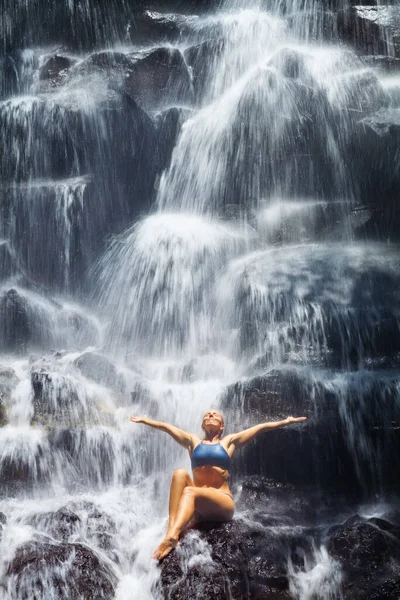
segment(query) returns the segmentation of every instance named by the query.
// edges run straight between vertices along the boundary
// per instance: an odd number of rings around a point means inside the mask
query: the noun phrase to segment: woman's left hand
[[[288,424],[300,422],[307,420],[307,417],[298,417],[296,418],[292,416],[288,416],[286,420],[286,421]]]

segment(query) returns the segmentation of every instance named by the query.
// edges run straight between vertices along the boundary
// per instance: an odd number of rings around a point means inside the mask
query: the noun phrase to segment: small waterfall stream
[[[65,48],[46,35],[41,48],[32,31],[26,38],[10,23],[7,36],[15,35],[16,52],[6,51],[2,65],[0,114],[2,181],[0,191],[0,437],[1,511],[6,517],[0,541],[0,598],[6,600],[94,598],[125,600],[164,598],[159,566],[149,558],[165,529],[170,476],[175,468],[189,468],[189,457],[169,437],[129,422],[130,414],[146,414],[198,433],[202,414],[210,407],[221,408],[231,429],[306,411],[310,421],[284,440],[294,452],[284,455],[284,476],[280,459],[260,444],[239,460],[233,483],[239,522],[258,523],[256,513],[241,501],[245,476],[273,479],[326,494],[352,496],[334,515],[315,517],[319,534],[301,561],[286,556],[287,597],[303,600],[342,599],[343,565],[327,552],[327,530],[348,516],[352,502],[363,515],[381,516],[393,505],[398,475],[388,459],[399,448],[396,434],[400,417],[400,390],[398,378],[400,257],[397,244],[359,234],[371,216],[365,195],[369,161],[357,146],[367,130],[360,120],[400,109],[400,81],[366,65],[358,54],[325,35],[324,12],[313,2],[226,2],[213,12],[165,15],[152,11],[136,17],[128,2],[111,3],[104,9],[91,0],[85,13],[82,3],[60,1],[58,17],[66,26]],[[177,552],[183,572],[214,569],[211,546],[194,531]],[[263,502],[264,536],[298,530],[304,541],[312,538],[309,523],[275,522],[274,505]],[[90,570],[100,572],[92,597],[74,588],[74,562],[84,555]],[[173,75],[164,81],[163,67],[156,66],[156,90],[139,66],[162,47]],[[49,560],[40,570],[17,552],[37,545],[45,558],[57,544],[57,566]],[[82,10],[82,36],[77,43],[76,12]],[[33,0],[26,15],[41,13]],[[18,39],[27,39],[30,47],[19,50]],[[186,597],[199,598],[200,588]],[[183,72],[191,85],[182,86]]]

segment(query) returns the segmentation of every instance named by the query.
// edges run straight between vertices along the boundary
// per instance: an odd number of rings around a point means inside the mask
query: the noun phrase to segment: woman
[[[202,423],[204,434],[203,440],[195,434],[188,433],[170,424],[151,420],[148,416],[139,417],[131,416],[130,420],[134,423],[141,423],[167,433],[177,442],[190,452],[193,475],[193,480],[187,471],[179,469],[174,472],[170,490],[168,530],[164,539],[153,554],[153,558],[160,560],[167,556],[177,544],[181,535],[188,524],[196,515],[204,520],[217,521],[230,521],[234,513],[234,501],[228,485],[228,479],[232,457],[235,451],[248,443],[262,432],[306,420],[306,417],[295,418],[290,416],[281,421],[263,423],[240,432],[222,437],[224,429],[224,421],[221,413],[216,410],[210,410],[205,413]]]

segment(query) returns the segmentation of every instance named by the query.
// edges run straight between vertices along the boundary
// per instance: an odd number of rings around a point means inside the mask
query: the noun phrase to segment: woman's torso
[[[208,443],[201,440],[194,448],[190,455],[192,459],[200,452],[202,457],[206,452],[210,451],[210,462],[217,462],[220,466],[210,464],[192,465],[193,480],[196,487],[211,487],[230,493],[228,482],[230,461],[231,456],[228,448],[224,445],[223,441],[215,443]],[[205,462],[207,459],[204,459],[197,462]],[[214,454],[217,454],[218,460],[215,459]]]

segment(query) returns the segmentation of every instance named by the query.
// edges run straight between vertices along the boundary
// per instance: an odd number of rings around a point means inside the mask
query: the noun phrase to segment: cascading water
[[[5,46],[33,41],[34,48],[19,48],[5,56],[2,65],[0,116],[2,163],[0,246],[0,469],[2,485],[0,509],[6,517],[0,543],[0,597],[5,600],[73,598],[133,599],[219,597],[280,597],[307,600],[343,598],[343,563],[328,553],[330,532],[348,515],[349,507],[300,523],[269,495],[262,509],[247,503],[243,476],[259,476],[258,490],[270,479],[325,494],[348,493],[352,502],[371,502],[394,491],[398,475],[388,459],[398,448],[396,433],[400,416],[400,390],[396,376],[400,346],[398,289],[400,260],[397,246],[359,238],[361,228],[371,220],[371,207],[364,197],[370,157],[360,148],[371,141],[367,121],[400,108],[400,85],[337,43],[335,27],[326,43],[326,14],[315,2],[226,2],[216,10],[199,16],[133,12],[125,0],[101,9],[94,0],[85,4],[61,1],[52,18],[65,19],[66,46],[38,47],[28,17],[42,14],[33,0],[5,29]],[[151,554],[165,528],[169,483],[174,467],[190,467],[187,455],[168,437],[129,422],[129,415],[145,413],[197,433],[203,411],[220,406],[232,428],[306,411],[310,421],[304,428],[260,441],[236,464],[234,492],[239,504],[237,527],[252,526],[259,536],[273,540],[285,566],[284,573],[256,586],[258,565],[240,594],[226,583],[224,596],[213,595],[199,580],[189,585],[192,569],[212,578],[217,571],[213,547],[192,531],[176,553],[181,575],[166,592]],[[389,508],[364,508],[364,515],[380,516]],[[77,10],[83,19],[81,40],[78,35]],[[184,73],[191,86],[174,85]],[[154,74],[139,71],[143,59]],[[75,575],[84,562],[87,578]],[[160,88],[167,99],[157,105]],[[52,45],[54,31],[43,38]]]

